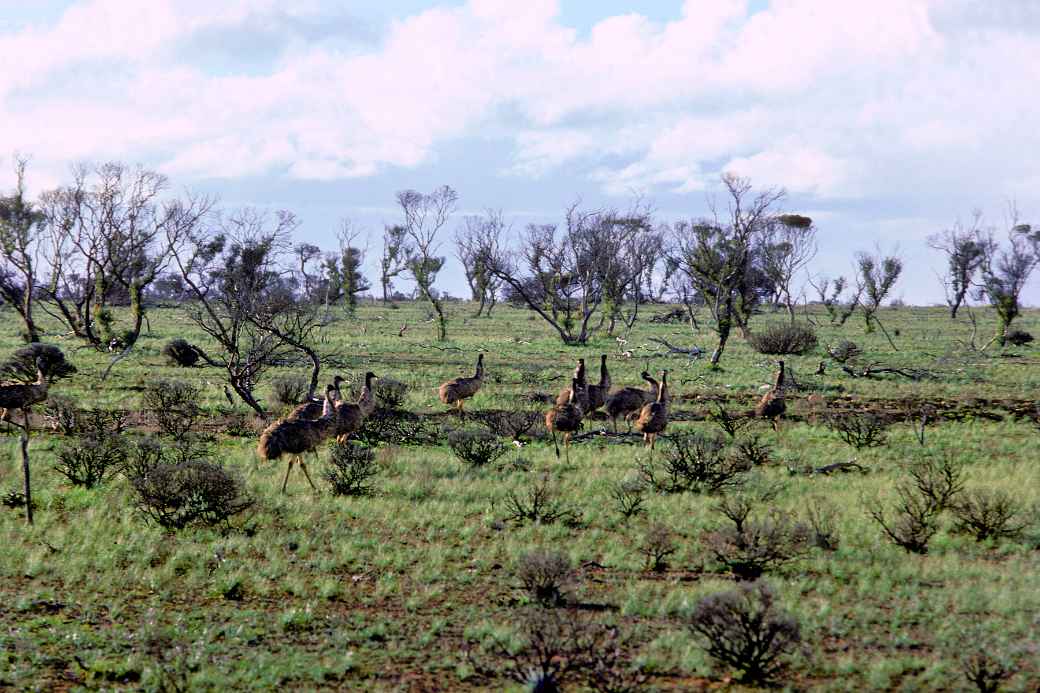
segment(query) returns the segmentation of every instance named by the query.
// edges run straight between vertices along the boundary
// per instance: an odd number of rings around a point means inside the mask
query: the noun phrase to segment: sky
[[[38,191],[64,183],[73,163],[118,160],[162,171],[175,187],[218,195],[222,207],[287,208],[303,219],[298,238],[331,250],[342,218],[369,233],[369,266],[378,254],[382,224],[398,222],[395,191],[452,185],[460,195],[460,215],[500,208],[514,226],[559,221],[568,204],[624,208],[638,195],[652,203],[662,222],[701,216],[717,194],[723,171],[749,177],[756,186],[786,188],[786,208],[815,218],[820,247],[812,272],[848,275],[855,250],[899,250],[908,267],[893,296],[918,305],[942,301],[941,256],[927,248],[926,238],[981,209],[987,222],[1002,230],[1008,203],[1014,201],[1026,222],[1040,223],[1040,6],[1035,0],[877,0],[869,3],[826,0],[540,0],[398,1],[266,0],[0,0],[0,189],[13,186],[12,156],[29,156],[29,189]],[[465,292],[457,265],[450,264],[440,286],[458,296]],[[1040,304],[1040,278],[1035,276],[1025,298]]]

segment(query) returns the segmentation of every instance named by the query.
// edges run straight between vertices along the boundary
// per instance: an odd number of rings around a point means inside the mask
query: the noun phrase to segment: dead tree
[[[0,297],[14,309],[22,323],[22,338],[26,343],[40,342],[40,336],[33,314],[33,310],[38,280],[38,262],[43,243],[43,236],[46,217],[38,207],[25,196],[25,172],[27,160],[17,157],[15,164],[16,187],[11,194],[0,198]]]
[[[482,216],[471,215],[464,217],[461,227],[455,233],[456,254],[463,267],[466,280],[471,292],[472,299],[479,304],[475,317],[485,314],[490,317],[503,281],[489,270],[490,260],[500,253],[500,245],[507,228],[500,210],[489,210]]]
[[[444,265],[445,257],[436,255],[438,247],[437,235],[447,223],[454,212],[458,201],[458,194],[450,186],[443,186],[426,195],[413,190],[400,191],[397,195],[397,200],[405,218],[404,228],[410,244],[406,265],[420,295],[430,303],[436,315],[439,341],[447,341],[447,318],[443,300],[434,288],[437,275]]]

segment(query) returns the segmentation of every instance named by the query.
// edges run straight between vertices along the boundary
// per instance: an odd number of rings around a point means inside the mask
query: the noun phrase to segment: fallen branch
[[[684,355],[690,358],[696,358],[703,355],[703,351],[695,346],[687,348],[673,345],[663,339],[651,337],[647,339],[648,341],[660,344],[667,348],[668,353],[674,353]]]

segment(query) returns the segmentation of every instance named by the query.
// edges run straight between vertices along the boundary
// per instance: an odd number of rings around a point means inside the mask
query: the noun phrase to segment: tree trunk
[[[266,417],[266,412],[261,405],[257,402],[252,393],[237,377],[231,377],[229,381],[236,394],[261,417]]]
[[[33,507],[31,491],[29,456],[28,452],[29,438],[29,430],[30,422],[28,409],[22,409],[24,425],[21,432],[20,445],[24,485],[24,493],[26,512],[26,520],[29,525],[33,525]]]
[[[717,345],[711,356],[710,363],[713,369],[717,368],[726,346],[731,330],[731,326],[727,323],[719,324],[719,340]]]

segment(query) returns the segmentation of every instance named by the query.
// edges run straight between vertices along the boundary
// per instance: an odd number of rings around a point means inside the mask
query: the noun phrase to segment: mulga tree
[[[436,255],[439,246],[437,236],[448,222],[456,209],[458,198],[456,191],[445,185],[427,194],[412,190],[399,191],[397,201],[405,219],[404,227],[409,246],[406,266],[420,296],[431,304],[437,320],[437,338],[441,341],[447,340],[447,317],[443,299],[434,287],[437,276],[445,262],[445,257]]]
[[[76,167],[72,184],[46,193],[40,198],[50,236],[47,257],[50,267],[49,283],[44,290],[46,311],[66,324],[72,333],[97,350],[117,352],[103,376],[107,376],[114,364],[130,353],[142,331],[146,315],[144,293],[166,268],[175,249],[188,240],[210,212],[213,202],[206,197],[187,194],[180,197],[164,197],[170,183],[164,175],[142,168],[133,168],[121,163],[108,163],[94,168]],[[117,330],[114,306],[129,305],[129,317],[122,330]]]
[[[1000,344],[1004,344],[1012,322],[1021,314],[1021,294],[1030,276],[1040,261],[1040,230],[1019,222],[1017,212],[1012,206],[1010,229],[1007,235],[1007,242],[1002,244],[991,234],[987,235],[985,258],[981,266],[981,283],[979,294],[994,307],[999,320],[996,338]]]
[[[855,255],[857,290],[860,296],[859,304],[864,317],[866,333],[872,333],[875,325],[880,326],[894,349],[897,348],[877,316],[882,303],[890,294],[902,273],[903,261],[896,254],[884,255],[879,249],[875,253],[859,252]]]
[[[940,277],[950,311],[950,319],[956,319],[959,308],[963,305],[969,291],[975,285],[975,278],[986,259],[987,251],[987,239],[981,227],[981,212],[976,211],[970,224],[966,226],[959,222],[937,234],[930,236],[927,241],[930,247],[943,253],[946,258],[946,271]]]
[[[472,301],[479,303],[475,317],[479,317],[483,314],[490,317],[497,300],[502,281],[488,269],[492,258],[499,254],[501,240],[506,230],[506,224],[500,210],[488,210],[484,216],[472,215],[464,217],[461,225],[455,232],[456,255],[463,267],[466,280],[471,292]]]
[[[383,247],[380,262],[380,281],[382,292],[382,300],[384,305],[389,304],[394,279],[407,270],[410,253],[407,230],[403,225],[386,225],[383,231]]]
[[[770,300],[775,309],[782,305],[787,309],[791,323],[795,322],[795,305],[793,285],[796,276],[815,256],[817,251],[816,236],[816,229],[811,218],[796,214],[780,214],[764,225],[762,235],[758,242],[759,252],[759,259],[763,273],[772,292]]]
[[[42,244],[46,217],[36,205],[26,197],[25,180],[26,159],[18,158],[15,162],[16,187],[9,195],[0,197],[0,297],[14,309],[22,323],[22,339],[28,343],[40,341],[40,335],[33,314],[33,310],[38,278],[38,259]]]

